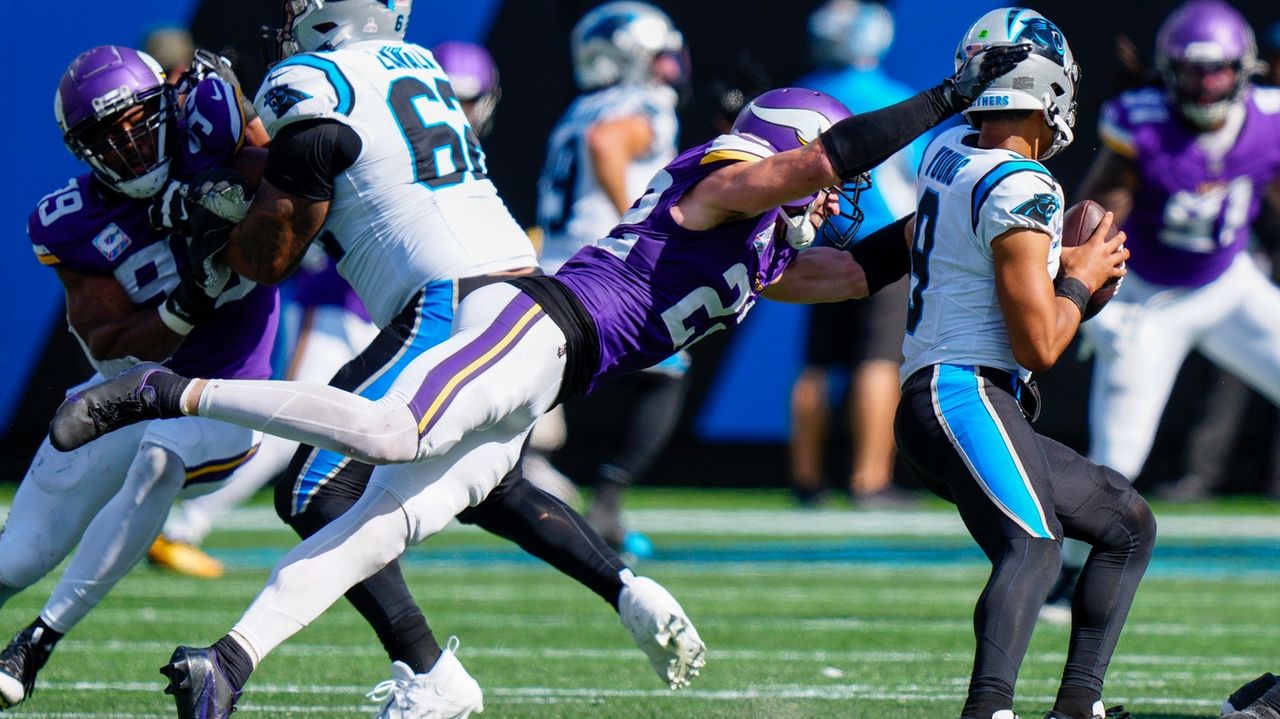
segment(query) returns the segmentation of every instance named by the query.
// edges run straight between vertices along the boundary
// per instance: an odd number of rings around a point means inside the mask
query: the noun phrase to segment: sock
[[[442,649],[419,611],[416,615],[407,616],[393,622],[391,626],[392,638],[384,640],[384,646],[389,656],[408,665],[417,674],[424,674],[429,672],[442,654]]]
[[[51,627],[41,618],[37,618],[28,628],[32,631],[32,640],[34,645],[42,652],[46,655],[52,651],[58,642],[65,634],[56,630]]]
[[[165,417],[181,417],[186,414],[182,411],[181,397],[192,382],[191,379],[179,375],[156,371],[144,379],[145,384],[155,390],[157,399],[157,405]]]
[[[225,635],[211,647],[217,658],[219,663],[235,692],[240,692],[255,668],[252,659],[244,648],[229,635]]]
[[[1068,685],[1062,685],[1058,692],[1053,711],[1073,719],[1092,719],[1094,703],[1101,699],[1099,692],[1087,687]]]
[[[962,719],[989,719],[998,711],[1012,709],[1012,698],[999,694],[983,692],[969,694],[962,712]]]

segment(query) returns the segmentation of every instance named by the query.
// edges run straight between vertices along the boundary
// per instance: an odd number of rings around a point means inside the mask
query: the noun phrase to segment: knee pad
[[[1062,553],[1060,540],[1027,537],[1028,538],[1012,542],[1003,564],[1013,560],[1017,573],[1021,578],[1034,581],[1037,586],[1043,586],[1046,593],[1056,580],[1061,570],[1062,562]]]
[[[125,481],[125,486],[122,491],[131,491],[134,497],[140,498],[145,494],[169,484],[174,492],[180,491],[186,478],[185,467],[181,458],[168,448],[145,441],[140,446],[129,468]]]
[[[456,518],[462,524],[482,526],[496,516],[519,507],[523,504],[527,495],[535,487],[522,475],[522,463],[517,461],[515,465],[483,500],[475,506],[468,507],[458,514]]]

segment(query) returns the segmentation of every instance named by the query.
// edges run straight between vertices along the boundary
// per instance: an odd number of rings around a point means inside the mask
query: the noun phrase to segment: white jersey
[[[1051,279],[1057,274],[1061,249],[1063,193],[1059,184],[1041,163],[1004,149],[980,149],[971,145],[979,135],[969,127],[958,127],[942,133],[927,147],[918,177],[916,226],[911,255],[911,285],[901,376],[904,381],[924,366],[941,363],[990,366],[1030,376],[1015,360],[997,295],[992,240],[1012,228],[1028,228],[1046,233],[1050,239],[1047,272]]]
[[[537,261],[527,236],[513,218],[486,176],[485,156],[444,72],[427,49],[401,42],[365,41],[327,52],[304,53],[287,59],[270,70],[254,103],[271,137],[291,122],[321,118],[336,120],[357,131],[363,146],[355,163],[335,179],[333,199],[319,239],[341,255],[337,268],[354,288],[379,328],[386,325],[425,284],[437,280],[457,278],[534,265]]]
[[[590,128],[600,122],[638,115],[649,120],[654,138],[647,151],[629,166],[626,176],[626,193],[630,199],[642,195],[652,177],[676,156],[677,119],[675,114],[676,94],[670,87],[651,85],[618,85],[581,96],[570,106],[551,134],[545,168],[539,181],[538,224],[544,235],[541,262],[544,269],[552,273],[581,248],[605,238],[621,218],[613,202],[598,181],[586,137]]]

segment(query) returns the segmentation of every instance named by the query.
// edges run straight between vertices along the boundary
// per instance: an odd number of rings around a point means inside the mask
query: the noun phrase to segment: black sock
[[[66,635],[53,629],[41,618],[37,618],[28,628],[32,633],[33,644],[44,654],[51,653],[58,641]]]
[[[157,371],[146,378],[145,383],[156,391],[157,405],[165,417],[179,417],[184,416],[181,405],[181,396],[192,380],[179,375]]]
[[[962,719],[990,719],[995,712],[1002,710],[1012,710],[1012,697],[986,692],[978,692],[969,694],[962,712]]]
[[[1101,699],[1100,693],[1091,688],[1071,685],[1062,685],[1058,692],[1054,707],[1054,711],[1072,719],[1092,719],[1093,704]]]
[[[420,611],[397,619],[391,623],[389,635],[383,639],[384,647],[393,661],[402,661],[417,674],[424,674],[430,671],[442,654],[442,650]]]
[[[247,681],[253,670],[253,662],[242,646],[227,634],[211,647],[227,679],[231,684],[235,692],[240,692]]]

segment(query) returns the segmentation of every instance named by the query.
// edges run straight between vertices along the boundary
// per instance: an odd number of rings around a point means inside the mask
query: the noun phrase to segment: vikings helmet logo
[[[295,105],[311,97],[305,93],[287,86],[277,86],[270,88],[265,97],[265,102],[276,117],[282,117]]]
[[[1041,224],[1048,225],[1052,217],[1060,208],[1060,203],[1056,195],[1049,193],[1040,193],[1014,208],[1011,213],[1025,216]]]

